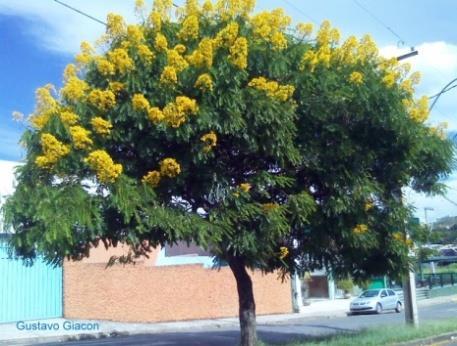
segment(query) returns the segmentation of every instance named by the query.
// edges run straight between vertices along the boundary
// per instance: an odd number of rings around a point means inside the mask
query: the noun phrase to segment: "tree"
[[[215,5],[207,0],[201,7],[196,0],[188,0],[175,17],[169,15],[173,4],[168,0],[156,0],[150,15],[138,6],[142,24],[127,26],[119,15],[109,14],[106,34],[101,41],[100,55],[84,42],[75,64],[65,68],[65,84],[55,96],[50,85],[37,90],[37,106],[22,139],[27,152],[24,164],[17,170],[17,189],[4,206],[5,221],[15,232],[12,243],[23,258],[33,258],[38,252],[57,265],[66,257],[79,259],[87,255],[91,245],[102,241],[106,244],[126,243],[132,246],[132,256],[147,255],[149,247],[190,240],[209,250],[232,270],[237,283],[242,346],[256,343],[255,302],[248,268],[270,272],[279,270],[283,275],[325,267],[337,277],[366,278],[373,274],[399,274],[408,261],[408,245],[399,231],[412,212],[397,195],[403,186],[435,194],[443,189],[438,180],[451,171],[452,144],[442,136],[442,130],[426,126],[427,98],[415,100],[413,86],[419,77],[393,59],[382,59],[369,35],[359,40],[352,36],[339,45],[339,32],[325,21],[313,39],[311,24],[299,24],[293,36],[288,31],[291,21],[281,9],[251,15],[254,0],[219,0]]]

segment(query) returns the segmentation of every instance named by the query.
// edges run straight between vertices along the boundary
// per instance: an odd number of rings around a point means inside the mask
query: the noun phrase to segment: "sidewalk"
[[[0,345],[20,345],[35,344],[43,342],[53,342],[118,336],[122,335],[147,334],[173,332],[196,331],[226,329],[239,329],[238,317],[207,320],[201,320],[160,323],[125,323],[106,321],[72,320],[58,319],[27,321],[20,323],[14,323],[0,324]],[[325,300],[310,300],[310,305],[304,306],[300,313],[294,314],[270,315],[258,316],[256,322],[260,325],[283,324],[305,318],[345,316],[348,310],[350,299],[337,299],[333,301]],[[442,303],[449,301],[457,301],[457,295],[444,297],[440,297],[417,302],[419,306],[423,306]],[[49,330],[29,330],[34,328],[39,329],[45,328]]]

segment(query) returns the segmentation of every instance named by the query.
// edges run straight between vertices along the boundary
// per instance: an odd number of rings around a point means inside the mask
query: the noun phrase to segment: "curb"
[[[457,332],[450,332],[448,333],[442,334],[435,336],[430,337],[421,339],[417,339],[410,341],[399,343],[394,344],[393,346],[423,346],[430,345],[434,344],[438,342],[449,341],[457,341]]]

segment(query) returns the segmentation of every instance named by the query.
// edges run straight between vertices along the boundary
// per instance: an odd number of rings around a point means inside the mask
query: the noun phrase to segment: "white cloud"
[[[93,42],[103,34],[105,30],[104,26],[69,9],[52,0],[23,0],[19,1],[15,0],[0,0],[0,13],[19,16],[30,20],[30,26],[26,28],[27,32],[35,37],[38,44],[50,50],[65,53],[73,54],[77,52],[81,41],[85,40]],[[135,22],[136,20],[134,13],[134,0],[110,0],[109,2],[97,0],[92,1],[76,0],[63,0],[63,2],[94,17],[104,21],[108,13],[112,12],[122,14],[128,22]]]

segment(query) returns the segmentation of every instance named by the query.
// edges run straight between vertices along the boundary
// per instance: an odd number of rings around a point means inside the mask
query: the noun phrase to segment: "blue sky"
[[[28,116],[34,109],[34,92],[37,87],[50,83],[60,86],[65,65],[71,62],[82,40],[94,41],[104,32],[103,26],[71,11],[51,0],[0,0],[0,147],[0,160],[21,160],[22,152],[18,142],[25,125],[12,120],[12,111],[19,111]],[[395,55],[408,51],[408,46],[415,46],[419,51],[419,56],[408,60],[413,64],[413,68],[422,72],[423,80],[417,94],[433,95],[449,81],[457,76],[457,23],[454,18],[457,11],[457,0],[385,0],[381,1],[369,0],[257,0],[257,10],[283,7],[292,17],[296,23],[313,21],[316,25],[326,18],[343,31],[343,37],[352,34],[359,36],[368,33],[372,35],[385,55]],[[130,21],[136,21],[133,12],[134,0],[63,0],[69,4],[103,20],[109,12],[121,13]],[[418,214],[423,219],[423,207],[432,207],[428,214],[430,220],[447,215],[457,215],[457,207],[440,197],[430,198],[407,191],[407,199],[416,205]],[[433,124],[443,121],[448,121],[450,130],[457,131],[457,102],[455,89],[440,99],[430,119]],[[358,6],[357,1],[398,34],[406,44],[398,48],[399,39],[387,29]],[[448,197],[457,202],[457,175],[447,181],[449,188]],[[184,0],[175,0],[180,5]]]

